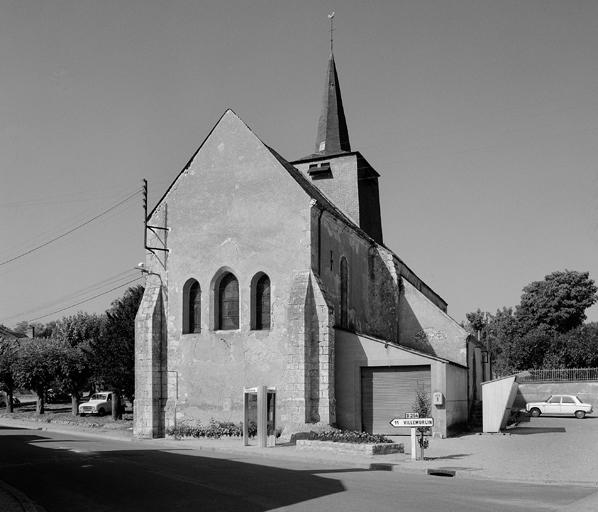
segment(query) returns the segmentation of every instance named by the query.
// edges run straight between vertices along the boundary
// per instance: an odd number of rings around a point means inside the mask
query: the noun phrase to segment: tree
[[[488,314],[482,311],[478,308],[475,312],[467,313],[466,317],[469,329],[471,333],[477,336],[480,332],[484,330],[488,323]]]
[[[135,389],[134,366],[135,342],[135,317],[144,292],[144,287],[139,285],[127,289],[121,298],[115,300],[107,311],[103,331],[99,339],[93,342],[91,348],[93,355],[95,378],[106,387],[110,387],[117,395],[116,399],[121,393],[132,401],[134,396]]]
[[[16,326],[12,330],[17,333],[26,336],[30,336],[30,328],[34,328],[34,338],[47,338],[52,337],[52,333],[55,325],[55,321],[52,321],[46,324],[39,322],[29,322],[24,320],[17,323]]]
[[[62,390],[66,391],[71,395],[72,411],[72,415],[77,415],[80,396],[82,391],[88,383],[91,374],[90,363],[88,357],[88,342],[81,342],[76,346],[72,346],[68,341],[62,340],[57,342],[56,348],[59,354],[59,361],[56,382]]]
[[[490,355],[492,363],[493,373],[498,376],[512,373],[516,368],[517,363],[513,357],[513,353],[518,340],[521,336],[521,330],[520,325],[515,316],[512,308],[504,308],[501,310],[497,310],[494,315],[490,315],[486,329],[487,340],[490,350]]]
[[[543,367],[548,368],[571,368],[598,367],[598,323],[593,323],[585,324],[565,333],[559,333],[554,337],[548,350],[544,357]]]
[[[56,378],[58,374],[57,368],[59,367],[61,354],[58,349],[56,341],[51,339],[39,339],[38,338],[21,340],[18,352],[18,357],[16,361],[16,370],[15,374],[17,384],[21,387],[32,390],[37,394],[36,412],[39,414],[44,414],[44,401],[46,393]]]
[[[72,346],[76,346],[80,344],[98,339],[101,335],[105,317],[80,311],[73,315],[64,317],[56,322],[51,336],[56,339],[66,341]]]
[[[598,345],[596,338],[598,327],[582,326],[586,318],[585,310],[598,301],[597,288],[587,272],[565,270],[551,273],[542,281],[532,282],[524,288],[520,303],[515,309],[503,308],[486,319],[480,309],[466,315],[468,323],[466,327],[472,332],[480,331],[489,344],[494,371],[498,376],[532,368],[562,366],[560,367],[588,366],[592,360],[598,362],[593,356]]]
[[[39,338],[48,338],[52,337],[56,321],[51,321],[45,324],[38,322],[30,323],[28,327],[33,327],[34,331],[34,337]]]
[[[15,327],[11,330],[16,333],[24,335],[27,335],[28,327],[29,327],[29,323],[25,320],[26,321],[21,321],[17,323]]]
[[[528,332],[540,325],[546,325],[560,332],[566,332],[581,325],[586,318],[585,310],[594,304],[598,299],[597,293],[598,289],[593,280],[589,278],[589,273],[567,270],[554,272],[546,276],[543,281],[535,281],[524,287],[520,305],[516,308],[516,315]]]
[[[13,413],[13,397],[16,384],[16,371],[17,349],[18,345],[15,341],[0,339],[0,389],[7,394],[6,407],[7,412]]]
[[[526,332],[522,332],[512,345],[510,355],[510,364],[514,371],[520,371],[535,368],[542,368],[547,354],[548,354],[553,343],[558,334],[553,328],[545,324],[541,324]]]

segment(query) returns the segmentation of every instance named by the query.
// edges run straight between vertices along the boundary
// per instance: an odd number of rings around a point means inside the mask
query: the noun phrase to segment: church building
[[[162,437],[171,426],[209,420],[243,421],[243,388],[267,386],[276,390],[276,424],[287,434],[329,425],[381,434],[409,433],[409,429],[393,428],[389,421],[412,411],[417,394],[430,398],[435,435],[446,436],[466,425],[473,406],[481,397],[481,382],[487,372],[479,343],[447,314],[447,303],[384,243],[378,173],[360,152],[351,147],[334,57],[331,53],[328,63],[322,109],[313,153],[296,161],[288,161],[260,139],[231,109],[226,111],[146,218],[146,288],[136,319],[134,434],[140,437]]]

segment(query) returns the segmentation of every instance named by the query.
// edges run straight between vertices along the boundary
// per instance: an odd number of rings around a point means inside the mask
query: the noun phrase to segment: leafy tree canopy
[[[481,332],[482,341],[487,341],[490,348],[494,374],[502,375],[532,368],[547,367],[585,367],[598,366],[598,324],[582,324],[586,318],[585,310],[598,300],[596,285],[587,272],[581,272],[565,270],[551,273],[542,281],[532,282],[524,288],[520,304],[514,309],[504,308],[493,315],[488,315],[479,309],[466,315],[468,328],[472,333]]]
[[[106,319],[104,323],[102,334],[98,340],[92,342],[91,349],[93,353],[93,358],[95,378],[99,385],[111,387],[117,390],[121,390],[127,398],[132,399],[134,395],[134,364],[135,342],[135,319],[144,291],[144,287],[140,285],[127,289],[122,297],[113,301],[110,308],[106,313]]]
[[[52,334],[54,338],[68,342],[71,346],[75,346],[98,339],[101,335],[105,320],[104,316],[79,311],[74,315],[64,317],[56,323]]]
[[[56,322],[52,321],[46,324],[39,322],[29,322],[24,320],[17,323],[15,327],[12,330],[17,333],[22,335],[29,336],[30,334],[29,328],[33,326],[36,339],[37,338],[48,338],[52,336],[53,329]]]
[[[566,270],[554,272],[546,276],[544,280],[532,282],[524,288],[520,304],[516,310],[517,317],[529,330],[541,325],[546,325],[560,332],[566,332],[581,325],[586,318],[585,310],[594,304],[598,299],[596,293],[598,289],[588,272],[582,272]]]
[[[90,363],[88,358],[89,346],[89,342],[83,342],[76,346],[72,346],[68,341],[63,340],[59,340],[56,347],[60,355],[60,360],[55,372],[56,382],[59,388],[77,397],[87,384],[91,374],[90,367]]]
[[[467,326],[472,334],[477,334],[477,332],[482,331],[487,324],[488,320],[488,314],[482,311],[478,308],[475,312],[467,313],[466,316],[467,322]]]
[[[26,335],[29,325],[29,323],[25,320],[26,321],[21,321],[17,323],[15,327],[11,330],[19,334]]]
[[[19,386],[23,388],[33,390],[38,396],[37,413],[44,413],[44,407],[43,398],[46,392],[52,385],[56,377],[57,372],[61,359],[61,354],[56,341],[51,339],[39,339],[36,338],[20,340],[16,363],[16,380]]]
[[[16,357],[18,345],[16,341],[12,340],[6,340],[0,339],[0,389],[3,391],[12,392],[12,390],[15,386],[15,369]]]

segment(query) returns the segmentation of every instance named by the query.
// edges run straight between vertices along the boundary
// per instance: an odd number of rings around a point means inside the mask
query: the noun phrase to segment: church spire
[[[343,107],[338,77],[333,54],[333,25],[334,11],[329,16],[331,27],[331,51],[329,59],[322,108],[318,124],[318,129],[315,150],[316,154],[325,155],[339,153],[345,151],[351,151],[346,120]]]

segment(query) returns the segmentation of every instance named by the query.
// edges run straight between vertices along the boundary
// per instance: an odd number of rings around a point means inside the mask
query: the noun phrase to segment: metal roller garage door
[[[380,367],[365,367],[361,369],[361,392],[362,414],[362,427],[367,432],[379,434],[408,434],[409,428],[393,428],[389,423],[391,419],[396,417],[403,418],[406,412],[412,412],[417,390],[422,388],[430,397],[430,365],[420,366]]]

